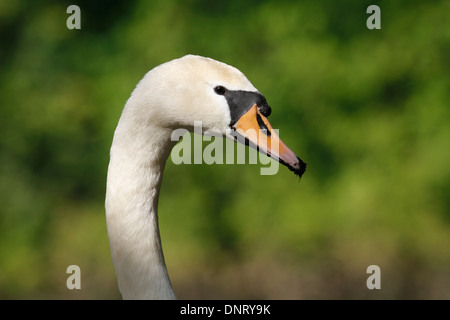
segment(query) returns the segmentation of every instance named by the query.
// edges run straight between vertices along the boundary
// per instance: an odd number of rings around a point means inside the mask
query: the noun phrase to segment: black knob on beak
[[[271,109],[266,100],[264,96],[261,95],[259,101],[257,102],[258,110],[263,116],[268,117],[271,113]]]

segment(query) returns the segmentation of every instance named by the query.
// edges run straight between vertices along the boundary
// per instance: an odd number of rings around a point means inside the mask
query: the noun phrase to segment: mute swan
[[[112,258],[120,290],[124,299],[176,299],[164,261],[158,224],[157,205],[165,163],[175,142],[170,140],[173,129],[182,128],[192,130],[194,121],[201,121],[204,130],[213,130],[227,137],[237,139],[230,132],[239,132],[238,136],[245,136],[245,142],[259,148],[300,176],[304,173],[306,166],[278,137],[267,120],[271,110],[264,97],[238,69],[212,59],[199,56],[189,55],[167,62],[149,71],[137,85],[126,103],[114,134],[110,153],[105,204],[107,228]],[[264,139],[257,135],[245,133],[251,127],[258,132],[266,128]],[[271,148],[271,144],[279,146],[278,151]]]

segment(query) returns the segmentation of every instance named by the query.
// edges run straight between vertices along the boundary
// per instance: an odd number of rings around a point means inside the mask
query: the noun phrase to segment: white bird
[[[164,167],[171,150],[176,142],[171,140],[171,134],[175,129],[182,128],[193,130],[194,121],[201,121],[203,130],[209,130],[248,144],[259,149],[286,166],[300,177],[307,167],[277,136],[267,119],[271,110],[265,98],[238,69],[213,59],[192,55],[188,55],[163,64],[149,71],[138,84],[126,103],[115,132],[110,152],[110,161],[108,169],[105,205],[107,226],[112,258],[120,290],[124,299],[176,299],[165,264],[159,231],[157,206]]]

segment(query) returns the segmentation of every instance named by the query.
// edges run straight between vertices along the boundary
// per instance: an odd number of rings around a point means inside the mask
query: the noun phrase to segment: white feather
[[[193,55],[189,55],[161,65],[149,71],[139,83],[127,101],[115,132],[110,154],[105,205],[107,225],[112,257],[120,288],[124,299],[175,299],[163,255],[158,224],[158,200],[164,166],[174,144],[170,139],[173,130],[179,128],[192,129],[194,121],[202,121],[203,130],[213,130],[226,135],[230,121],[230,111],[224,98],[214,93],[214,86],[221,85],[233,90],[257,91],[242,73],[235,68],[212,59]]]

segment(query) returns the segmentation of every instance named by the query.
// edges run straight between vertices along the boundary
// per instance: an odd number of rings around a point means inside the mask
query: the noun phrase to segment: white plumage
[[[215,60],[198,56],[189,55],[160,65],[148,72],[138,84],[128,100],[125,106],[114,135],[110,153],[105,204],[107,225],[112,257],[120,289],[124,299],[175,299],[163,255],[158,225],[158,199],[165,163],[175,142],[170,139],[173,130],[180,128],[192,130],[194,121],[201,121],[204,130],[213,130],[225,136],[229,135],[231,118],[229,105],[223,95],[218,94],[213,90],[218,86],[224,86],[228,90],[254,92],[258,91],[241,72],[235,68]],[[296,170],[301,162],[289,164]]]

